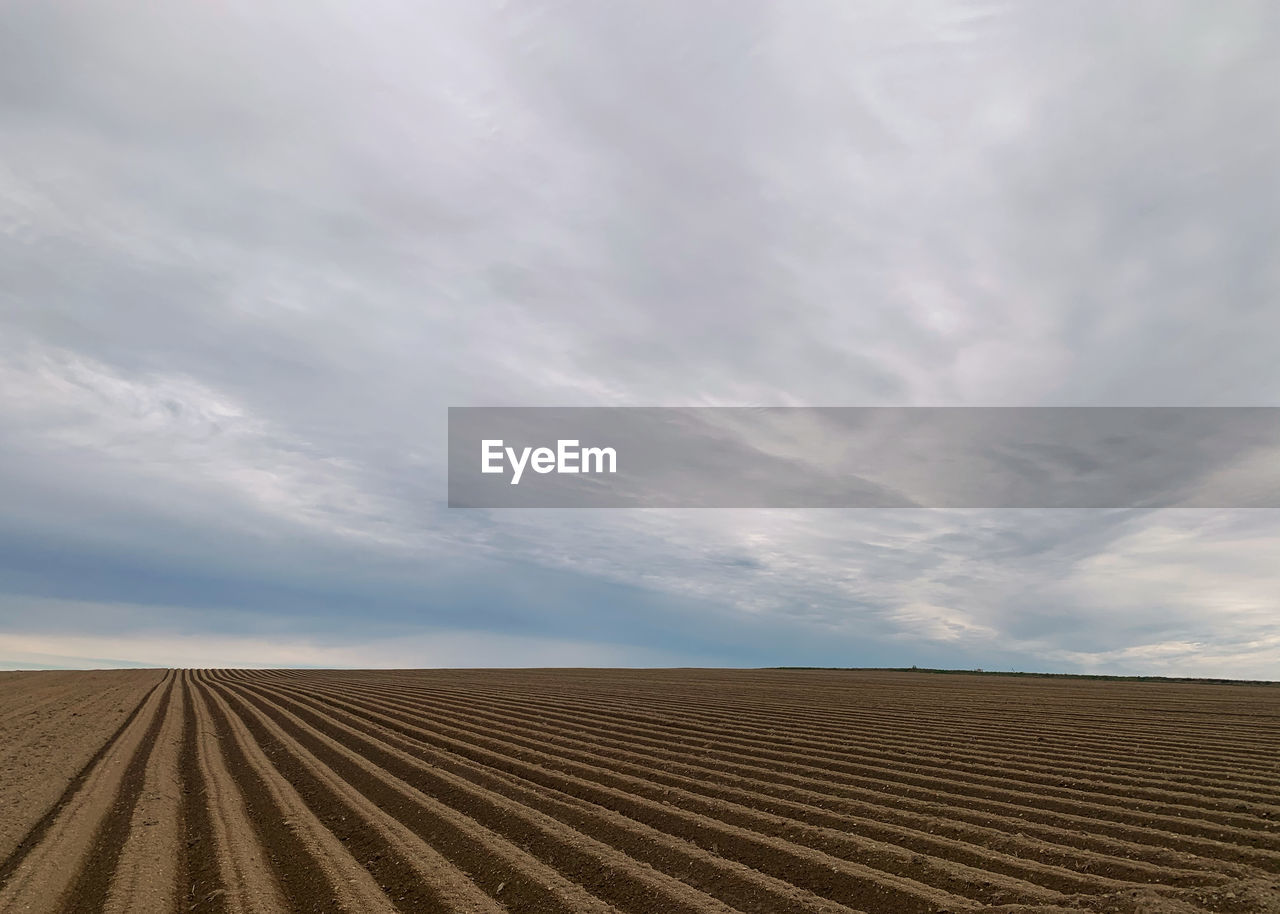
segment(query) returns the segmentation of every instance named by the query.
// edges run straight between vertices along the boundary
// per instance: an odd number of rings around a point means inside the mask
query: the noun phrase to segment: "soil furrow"
[[[208,894],[193,896],[194,908],[201,909],[210,902],[221,904],[232,914],[266,914],[290,910],[286,905],[280,881],[268,856],[270,851],[260,843],[250,810],[239,786],[239,780],[225,756],[224,739],[215,728],[212,716],[197,675],[193,673],[190,680],[196,726],[197,760],[200,778],[206,787],[205,798],[221,886]]]
[[[184,670],[181,674],[184,725],[179,767],[181,797],[180,818],[183,841],[180,848],[178,872],[178,910],[195,914],[228,914],[227,888],[224,882],[209,803],[209,791],[200,760],[199,741],[200,732],[197,719],[191,670]]]
[[[946,765],[949,770],[960,770],[980,775],[996,769],[1016,781],[1051,787],[1066,779],[1074,787],[1106,795],[1109,791],[1093,788],[1120,787],[1131,797],[1212,809],[1237,810],[1239,802],[1269,804],[1280,814],[1280,791],[1223,789],[1221,778],[1186,782],[1193,790],[1168,789],[1168,780],[1110,772],[1102,766],[1083,767],[1072,765],[1060,755],[1019,752],[1019,760],[1009,759],[1007,740],[986,753],[958,750],[954,743],[933,739],[885,739],[864,728],[858,729],[856,742],[849,738],[850,726],[838,739],[814,740],[815,733],[793,724],[792,722],[745,712],[735,715],[689,715],[684,719],[729,724],[735,734],[766,739],[773,744],[818,745],[841,753],[854,747],[878,749],[877,758],[899,758],[910,752],[919,771],[921,762]],[[500,697],[489,695],[486,703],[505,714],[515,706],[531,717],[539,717],[549,712],[573,716],[596,715],[613,707],[609,702],[596,701],[585,707],[568,704],[540,703],[535,700],[508,695]],[[665,719],[652,715],[631,715],[621,712],[610,720],[616,722],[627,717],[649,721],[660,727]],[[809,738],[795,743],[784,739],[789,734],[798,734]],[[450,694],[432,698],[458,702],[460,697]],[[1026,764],[1033,758],[1043,758],[1043,765]],[[748,726],[747,721],[761,720],[761,727]],[[476,695],[470,694],[467,700],[476,701]]]
[[[0,891],[6,885],[28,854],[41,843],[45,835],[104,757],[120,742],[149,701],[164,684],[163,677],[149,688],[118,726],[93,753],[82,767],[72,776],[61,794],[47,811],[40,816],[0,865]]]
[[[974,907],[977,900],[802,846],[648,800],[633,799],[623,790],[602,787],[577,779],[579,789],[605,789],[614,805],[627,804],[629,815],[670,834],[678,834],[716,852],[773,875],[785,874],[789,881],[822,896],[865,910],[930,911],[939,905],[965,909]],[[361,733],[334,718],[341,712],[329,706],[328,716],[292,703],[294,712],[313,726],[352,746],[359,746],[362,754],[390,773],[410,783],[418,783],[438,792],[455,787],[436,770],[370,733]],[[558,780],[562,787],[573,782],[562,776]],[[451,802],[466,802],[454,791]],[[384,735],[394,740],[395,733]]]
[[[989,746],[995,754],[1007,750],[1011,738],[1020,734],[1027,737],[1021,744],[1068,750],[1077,757],[1100,761],[1108,756],[1090,756],[1081,744],[1092,744],[1081,733],[1097,734],[1108,732],[1095,721],[1086,728],[1076,728],[1068,742],[1057,743],[1050,721],[1042,716],[1037,717],[1035,728],[1021,726],[1005,717],[997,719],[991,735],[980,737],[955,727],[955,719],[961,716],[961,708],[950,718],[931,708],[928,713],[917,713],[913,716],[858,711],[841,718],[836,733],[845,733],[862,723],[881,733],[905,734],[918,729],[928,734],[947,733],[954,742]],[[1243,768],[1253,759],[1261,770],[1259,786],[1275,786],[1276,764],[1262,761],[1267,755],[1254,752],[1243,757],[1231,756],[1222,768],[1209,764],[1202,758],[1186,756],[1184,743],[1178,739],[1161,741],[1143,740],[1142,731],[1131,723],[1114,731],[1128,752],[1141,751],[1142,763],[1133,763],[1142,771],[1163,749],[1165,756],[1159,760],[1171,771],[1181,764],[1192,763],[1226,779],[1240,777]],[[588,712],[607,706],[618,715],[618,719],[657,723],[698,719],[698,711],[690,711],[688,704],[652,699],[638,702],[632,693],[618,698],[603,694],[592,696],[589,701],[577,695],[561,699],[563,709]],[[804,732],[810,736],[824,732],[818,729],[808,731],[809,717],[803,714],[792,716],[771,708],[764,718],[766,729],[785,730],[788,723],[805,727]],[[484,695],[499,700],[512,700],[515,695],[525,696],[527,690],[490,688],[466,689],[467,697]],[[721,717],[736,724],[739,718],[751,719],[760,712],[758,707],[724,702],[715,706],[719,712],[730,706],[735,712]],[[421,685],[409,684],[412,689],[437,694],[451,692],[456,696],[458,690],[432,689]],[[672,713],[660,715],[652,706],[666,703]],[[1236,745],[1232,731],[1224,731],[1224,742]],[[1116,745],[1093,740],[1113,754]],[[962,712],[966,721],[974,715],[971,707]],[[383,681],[404,686],[392,679]]]
[[[518,785],[514,779],[487,771],[481,784],[558,819],[623,851],[633,858],[672,875],[712,896],[723,899],[737,910],[776,914],[846,911],[850,910],[800,890],[789,884],[763,875],[741,865],[711,857],[699,848],[612,812],[581,801],[568,802],[571,798],[554,799]]]
[[[968,797],[967,810],[938,803],[939,795],[915,789],[895,790],[896,785],[874,783],[856,788],[871,793],[882,801],[898,803],[913,800],[937,810],[940,815],[951,808],[968,815],[975,808],[1006,815],[1021,823],[1039,820],[1042,824],[1057,825],[1065,822],[1091,834],[1104,833],[1122,840],[1150,845],[1156,848],[1172,847],[1192,854],[1259,865],[1258,852],[1245,847],[1187,836],[1174,835],[1148,828],[1126,826],[1066,815],[1046,816],[1038,811],[1012,803],[985,803]],[[830,771],[793,762],[787,768],[791,772],[830,777]],[[719,752],[703,746],[697,760],[704,763],[709,759],[735,759],[734,754]],[[748,764],[755,764],[754,773],[779,777],[778,768],[761,767],[763,760],[747,756]],[[413,718],[422,719],[423,715],[433,723],[443,723],[443,718],[431,715],[426,709],[418,708],[413,713]],[[848,783],[828,782],[823,784],[823,790],[840,793],[849,789]],[[531,748],[538,747],[526,736],[510,736],[516,743]],[[1274,865],[1274,860],[1263,852],[1260,866]],[[632,738],[635,743],[644,742],[638,738]]]
[[[978,914],[1280,914],[1280,688],[1276,684],[1100,680],[876,670],[242,670],[0,673],[0,910],[39,914],[302,914],[650,914]]]
[[[414,899],[406,899],[404,890],[396,893],[401,905],[394,905],[365,868],[361,867],[334,834],[325,827],[304,802],[287,779],[282,779],[263,749],[215,689],[210,688],[208,695],[229,723],[252,770],[266,787],[273,805],[280,813],[282,824],[295,834],[310,860],[322,871],[325,884],[332,889],[336,902],[330,909],[346,911],[350,914],[393,914],[397,910],[431,910],[419,904],[424,900],[418,891]]]
[[[349,857],[365,867],[366,892],[372,887],[384,898],[371,897],[355,911],[374,910],[384,907],[417,912],[496,912],[501,909],[458,870],[426,844],[408,832],[387,827],[394,820],[364,798],[288,738],[277,726],[233,696],[227,695],[234,712],[259,743],[273,741],[286,749],[271,759],[279,774],[298,792],[314,816],[346,850]],[[252,718],[244,717],[246,707]]]
[[[178,884],[180,855],[177,850],[181,835],[180,803],[181,791],[179,768],[184,726],[183,705],[186,690],[176,682],[170,686],[162,723],[143,775],[142,790],[137,800],[111,882],[104,910],[108,914],[168,914],[178,906]]]
[[[436,772],[414,772],[427,775],[428,784],[416,783],[421,778],[405,776],[405,768],[392,771],[400,780],[444,801],[483,825],[500,830],[508,839],[524,844],[541,847],[544,861],[593,893],[623,910],[644,911],[657,904],[665,911],[705,911],[726,910],[711,898],[675,880],[664,879],[656,872],[638,866],[628,857],[565,826],[561,822],[517,804],[508,803],[488,791],[478,790]],[[300,735],[308,729],[283,713],[284,709],[253,695],[249,699],[286,726],[293,725]],[[411,768],[418,764],[416,760],[405,757],[396,760]],[[380,757],[375,763],[387,770]],[[367,752],[361,752],[365,757],[375,761]]]
[[[173,680],[172,674],[149,692],[145,701],[83,779],[74,795],[57,809],[56,815],[10,874],[0,892],[0,910],[65,912],[98,911],[105,903],[107,890],[142,783],[143,772],[163,718]]]
[[[680,745],[701,752],[704,741],[693,742],[677,739],[662,739],[655,732],[642,733],[608,725],[607,719],[595,717],[585,720],[547,712],[537,715],[513,712],[486,704],[468,704],[449,702],[437,702],[431,706],[436,709],[442,707],[477,720],[489,720],[506,724],[516,720],[523,720],[537,727],[540,732],[568,732],[588,724],[592,726],[593,740],[599,733],[601,739],[607,741],[607,734],[624,738],[629,745],[664,746]],[[1277,821],[1271,822],[1260,815],[1249,820],[1256,827],[1280,827],[1280,806],[1275,806]],[[352,690],[352,694],[378,695],[392,701],[397,693],[391,689],[372,690]],[[1165,812],[1181,809],[1190,814],[1200,813],[1202,808],[1189,806],[1166,807]],[[997,778],[987,778],[988,785],[1000,783]],[[902,765],[906,772],[914,771],[914,765]],[[1106,799],[1108,795],[1094,794],[1095,799]],[[1260,810],[1268,810],[1272,807],[1256,806]]]
[[[416,788],[392,777],[341,741],[306,732],[275,709],[267,707],[269,717],[282,727],[288,737],[378,806],[395,817],[476,881],[485,891],[515,911],[569,914],[576,912],[606,912],[614,909],[564,878],[524,850],[484,828],[471,819]]]
[[[1054,858],[1060,865],[1039,866],[1024,857],[1044,850],[1032,842],[1019,842],[1006,831],[992,829],[964,831],[959,840],[934,833],[945,820],[923,818],[908,829],[885,821],[894,811],[886,807],[854,806],[828,794],[742,777],[726,777],[725,773],[688,763],[674,753],[650,754],[610,748],[610,741],[594,738],[590,741],[548,735],[544,728],[537,744],[545,751],[573,753],[570,758],[600,764],[661,784],[739,803],[764,812],[784,811],[796,821],[855,832],[921,854],[943,857],[1066,892],[1104,891],[1110,884],[1097,878],[1172,884],[1210,884],[1227,879],[1225,875],[1147,865],[1132,860],[1082,852]],[[489,726],[483,731],[491,735],[507,735],[507,728]],[[996,844],[1017,849],[1016,857],[997,849]],[[1066,867],[1073,866],[1088,871],[1088,876]],[[391,708],[371,703],[365,706]],[[867,813],[861,817],[850,810]]]
[[[79,871],[75,880],[60,900],[60,910],[68,914],[86,914],[102,910],[106,902],[109,888],[126,843],[134,812],[144,787],[147,766],[167,715],[175,680],[171,676],[167,687],[137,749],[125,767],[110,811],[98,828],[90,847],[86,863]]]
[[[986,774],[962,772],[963,766],[927,766],[899,760],[894,766],[891,758],[851,749],[839,751],[813,740],[763,743],[741,736],[737,730],[713,729],[681,724],[662,729],[651,726],[624,727],[619,721],[624,715],[609,716],[601,713],[600,704],[591,712],[579,711],[578,718],[592,721],[604,731],[648,736],[671,744],[686,745],[695,748],[709,740],[751,751],[777,753],[768,757],[781,759],[802,757],[827,760],[841,766],[835,770],[879,778],[890,778],[912,785],[932,788],[940,784],[955,792],[969,791],[976,796],[989,796],[989,792],[1016,793],[1035,786],[1040,806],[1067,811],[1088,807],[1097,815],[1099,792],[1061,787]],[[1159,817],[1164,823],[1179,815],[1232,829],[1265,829],[1279,824],[1260,816],[1218,810],[1202,805],[1191,805],[1166,802],[1157,806],[1126,791],[1127,796],[1112,796],[1113,803],[1106,810],[1133,809],[1144,818]],[[1269,834],[1263,831],[1253,846],[1280,849],[1280,834]],[[1280,805],[1267,804],[1263,807],[1269,814],[1280,816]],[[569,716],[546,712],[546,718],[565,720]]]

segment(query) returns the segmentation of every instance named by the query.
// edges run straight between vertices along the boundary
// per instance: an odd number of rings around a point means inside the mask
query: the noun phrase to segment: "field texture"
[[[362,672],[238,671],[0,674],[0,810],[0,911],[7,912],[588,912],[841,912],[1086,911],[1107,912],[1280,911],[1280,687],[878,672],[555,670]]]

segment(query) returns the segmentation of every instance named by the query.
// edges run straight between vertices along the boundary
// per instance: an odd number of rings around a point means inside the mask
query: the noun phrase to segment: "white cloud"
[[[1220,643],[1213,641],[1166,641],[1132,645],[1113,650],[1094,652],[1045,651],[1040,655],[1054,661],[1067,663],[1081,672],[1207,678],[1248,679],[1276,681],[1280,667],[1280,634],[1236,643]]]
[[[246,406],[189,376],[170,374],[128,376],[98,361],[58,348],[32,347],[0,361],[0,417],[11,443],[39,454],[76,455],[90,472],[101,472],[107,464],[153,499],[174,487],[204,489],[210,498],[237,500],[254,511],[328,534],[403,546],[393,522],[394,508],[360,488],[359,469],[343,459],[320,453],[252,414]]]
[[[1275,511],[1257,509],[1229,512],[1194,510],[1161,511],[1110,543],[1107,549],[1077,562],[1068,581],[1080,604],[1099,614],[1112,613],[1131,620],[1155,618],[1166,629],[1193,633],[1206,643],[1269,640],[1280,635],[1280,571],[1273,558],[1280,553],[1280,532]]]

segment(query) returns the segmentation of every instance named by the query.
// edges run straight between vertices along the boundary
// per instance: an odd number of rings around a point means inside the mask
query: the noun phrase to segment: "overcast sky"
[[[17,0],[0,12],[0,665],[906,665],[1280,678],[1280,512],[1263,510],[895,511],[463,511],[445,506],[446,406],[621,405],[1219,405],[1280,406],[1280,5],[1260,2],[994,3],[711,0],[634,2],[93,2]]]

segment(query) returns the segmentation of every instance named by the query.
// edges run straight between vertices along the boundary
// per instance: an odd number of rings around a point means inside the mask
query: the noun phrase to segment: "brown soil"
[[[12,857],[19,843],[73,785],[76,778],[138,706],[143,696],[163,678],[162,670],[129,670],[121,671],[74,671],[0,672],[0,862]]]
[[[953,911],[1277,914],[1280,910],[1280,687],[851,671],[493,671],[214,671],[0,674],[0,910],[37,912],[438,912],[865,912],[872,914]]]

